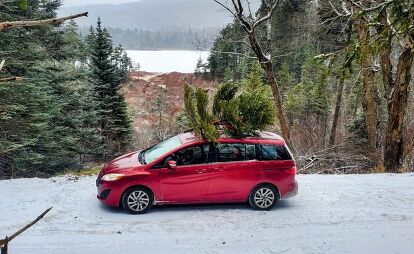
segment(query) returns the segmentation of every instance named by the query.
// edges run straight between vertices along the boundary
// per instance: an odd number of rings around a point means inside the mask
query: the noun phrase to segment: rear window
[[[285,146],[271,145],[259,145],[260,149],[259,150],[259,160],[266,160],[264,161],[271,160],[290,160],[292,159],[288,151]]]

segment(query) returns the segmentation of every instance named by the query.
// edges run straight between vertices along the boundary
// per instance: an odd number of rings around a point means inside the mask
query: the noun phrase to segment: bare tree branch
[[[271,18],[271,15],[272,17],[274,11],[279,4],[279,2],[281,1],[277,0],[270,8],[266,16],[263,17],[254,21],[253,25],[253,29],[255,28],[265,21],[266,21]]]
[[[7,242],[6,239],[0,239],[0,246],[4,245],[6,243],[11,241],[25,231],[35,224],[45,216],[52,208],[52,207],[46,210],[39,216],[33,221],[22,228],[15,233],[11,236],[7,238]]]
[[[251,34],[253,33],[253,29],[251,24],[249,23],[244,15],[243,8],[241,1],[242,0],[237,0],[237,4],[235,0],[232,0],[234,8],[235,8],[238,20],[241,22],[244,27],[246,31],[247,32]]]
[[[253,12],[252,14],[251,7],[250,0],[246,0],[249,13],[249,15],[253,17]]]
[[[55,24],[59,24],[67,20],[69,20],[81,17],[86,16],[88,15],[88,11],[83,13],[77,14],[59,18],[46,19],[42,20],[37,20],[33,21],[29,20],[19,21],[1,22],[0,25],[0,31],[9,29],[14,28],[27,27],[40,26],[49,24],[53,25]]]
[[[2,60],[0,63],[0,71],[1,71],[5,63],[5,60]]]
[[[235,14],[233,10],[232,10],[226,5],[217,0],[214,0],[215,2],[224,8],[229,12],[235,17],[237,18],[237,15]]]
[[[376,11],[389,6],[391,4],[397,1],[395,0],[389,0],[387,1],[386,1],[375,6],[368,8],[362,8],[362,13],[366,13]],[[353,0],[352,2],[354,2]]]
[[[0,78],[0,83],[4,82],[13,81],[21,81],[25,79],[24,77],[10,77],[6,78]]]
[[[335,6],[332,2],[333,1],[329,1],[329,3],[332,9],[335,13],[337,16],[342,17],[347,15],[345,14],[344,14],[338,11]]]
[[[251,59],[256,59],[258,58],[254,56],[250,56],[242,53],[235,52],[231,52],[217,51],[210,51],[213,53],[223,54],[232,55],[238,55]]]
[[[376,5],[369,7],[365,7],[353,0],[344,0],[346,1],[342,2],[342,8],[344,11],[346,16],[350,16],[353,15],[352,11],[347,10],[345,3],[346,2],[350,3],[349,4],[354,6],[360,9],[361,11],[358,13],[357,14],[361,15],[380,10],[387,7],[395,2],[397,2],[397,0],[391,0],[385,1]],[[330,1],[331,5],[333,4]]]

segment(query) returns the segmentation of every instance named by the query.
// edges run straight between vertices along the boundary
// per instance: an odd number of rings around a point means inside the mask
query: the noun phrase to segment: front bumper
[[[298,193],[298,183],[296,179],[292,185],[292,189],[284,194],[282,197],[283,199],[288,198],[290,198],[296,196]]]
[[[120,201],[123,191],[122,185],[115,183],[98,180],[97,183],[97,198],[103,203],[110,206],[119,207],[120,203]]]

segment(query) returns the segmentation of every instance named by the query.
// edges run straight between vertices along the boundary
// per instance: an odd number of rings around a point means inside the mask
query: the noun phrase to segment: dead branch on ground
[[[25,79],[24,77],[10,77],[6,78],[0,78],[0,83],[4,82],[13,81],[21,81]]]
[[[42,219],[52,208],[52,207],[44,211],[43,213],[30,223],[25,226],[13,234],[13,235],[9,237],[5,236],[7,237],[4,239],[0,239],[0,242],[1,254],[7,254],[8,248],[8,243],[25,231]]]

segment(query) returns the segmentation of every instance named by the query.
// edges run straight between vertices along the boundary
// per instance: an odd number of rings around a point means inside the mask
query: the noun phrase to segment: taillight
[[[287,173],[292,175],[296,175],[296,167],[293,167],[287,170],[286,171]]]

